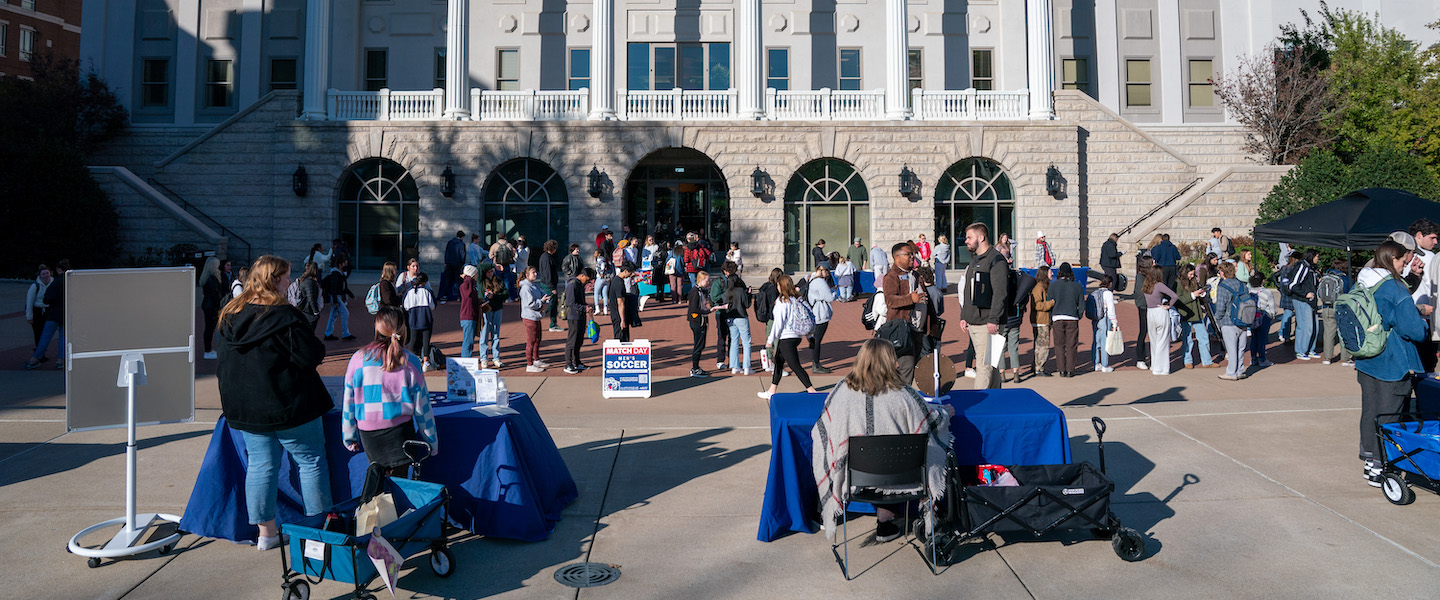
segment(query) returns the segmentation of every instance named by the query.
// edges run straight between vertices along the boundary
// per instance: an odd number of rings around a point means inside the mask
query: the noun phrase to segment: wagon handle
[[[1099,454],[1100,468],[1103,474],[1107,474],[1106,469],[1106,464],[1104,450],[1103,437],[1106,430],[1106,424],[1100,417],[1096,416],[1091,419],[1092,424],[1097,436],[1097,445]]]

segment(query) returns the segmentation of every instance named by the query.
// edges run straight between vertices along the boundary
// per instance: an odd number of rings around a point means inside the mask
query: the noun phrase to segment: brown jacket
[[[1043,286],[1038,284],[1031,290],[1031,298],[1029,314],[1029,319],[1033,325],[1049,325],[1051,322],[1051,311],[1055,303],[1055,301],[1048,298],[1048,286]]]
[[[887,312],[886,321],[900,318],[909,318],[914,306],[914,302],[910,295],[909,274],[893,264],[882,279],[882,290],[886,304]]]

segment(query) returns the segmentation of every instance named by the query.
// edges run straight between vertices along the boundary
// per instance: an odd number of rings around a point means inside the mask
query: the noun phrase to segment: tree
[[[0,238],[0,274],[33,277],[35,265],[69,258],[76,268],[106,266],[116,258],[118,215],[110,200],[86,169],[85,153],[99,148],[122,131],[128,115],[104,81],[92,72],[81,75],[77,61],[57,58],[40,54],[32,64],[32,79],[0,78],[0,154]]]
[[[1281,49],[1272,44],[1257,54],[1241,58],[1237,67],[1232,73],[1214,81],[1215,91],[1231,115],[1248,129],[1243,149],[1268,164],[1294,164],[1315,148],[1329,144],[1335,137],[1329,119],[1336,106],[1335,95],[1331,92],[1328,72],[1312,66],[1310,53],[1293,49]]]

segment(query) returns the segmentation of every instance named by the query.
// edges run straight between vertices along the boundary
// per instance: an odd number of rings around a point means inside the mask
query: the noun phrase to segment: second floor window
[[[19,59],[25,62],[29,62],[33,60],[35,47],[36,31],[29,29],[22,28],[20,31],[19,46]]]
[[[1062,59],[1062,76],[1061,89],[1078,90],[1088,94],[1088,60],[1084,58]]]
[[[388,87],[388,49],[365,49],[365,68],[364,79],[365,91],[378,91]]]
[[[862,90],[861,48],[840,48],[839,53],[839,90]]]
[[[447,67],[446,62],[446,47],[435,47],[433,62],[433,89],[442,89],[447,87],[446,82],[446,71]]]
[[[297,60],[293,58],[273,58],[270,65],[270,79],[269,86],[270,90],[293,90],[298,88]]]
[[[0,57],[4,57],[7,55],[8,37],[8,25],[4,24],[0,24]]]
[[[35,10],[35,0],[21,0],[20,4],[22,9],[31,10]]]
[[[972,88],[978,90],[994,90],[994,82],[993,49],[977,49],[972,51]]]
[[[142,66],[141,103],[142,108],[163,108],[169,106],[169,74],[168,67],[169,59],[144,59]]]
[[[590,87],[590,48],[570,48],[569,53],[568,84],[568,89],[573,91]]]
[[[210,108],[227,108],[232,106],[234,81],[233,72],[233,62],[229,60],[210,60],[207,66],[206,89],[206,96],[205,107]]]
[[[1148,107],[1152,105],[1151,92],[1151,65],[1148,59],[1126,60],[1126,107]]]
[[[678,87],[687,90],[722,90],[730,88],[731,78],[730,44],[726,42],[711,43],[632,43],[628,45],[627,68],[627,88],[633,90],[670,90]]]
[[[907,91],[917,89],[923,89],[923,53],[922,49],[913,48],[908,50],[907,63],[907,68],[908,80]]]
[[[519,90],[520,66],[520,49],[497,49],[497,71],[496,90]]]
[[[788,90],[790,77],[788,48],[768,48],[766,52],[766,87],[778,90]]]
[[[1188,84],[1189,106],[1193,108],[1213,108],[1215,104],[1215,98],[1212,81],[1214,70],[1212,60],[1190,60],[1188,66],[1188,73],[1189,77]]]

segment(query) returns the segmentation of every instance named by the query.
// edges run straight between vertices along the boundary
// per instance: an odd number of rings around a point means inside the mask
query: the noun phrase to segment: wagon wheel
[[[87,559],[87,563],[88,567],[93,568],[97,568],[101,563],[101,559],[97,557],[91,557]]]
[[[1146,545],[1144,537],[1134,529],[1127,527],[1121,527],[1112,538],[1112,547],[1119,557],[1129,562],[1138,561],[1143,557]]]
[[[1415,498],[1415,494],[1406,481],[1398,475],[1394,473],[1387,473],[1383,475],[1382,484],[1382,491],[1389,502],[1396,505],[1407,505],[1413,502]]]
[[[454,572],[454,562],[453,555],[447,548],[438,548],[431,551],[429,559],[429,563],[433,573],[438,577],[443,578],[449,577]]]
[[[310,596],[310,587],[308,582],[302,579],[297,579],[282,584],[282,600],[308,600]]]

